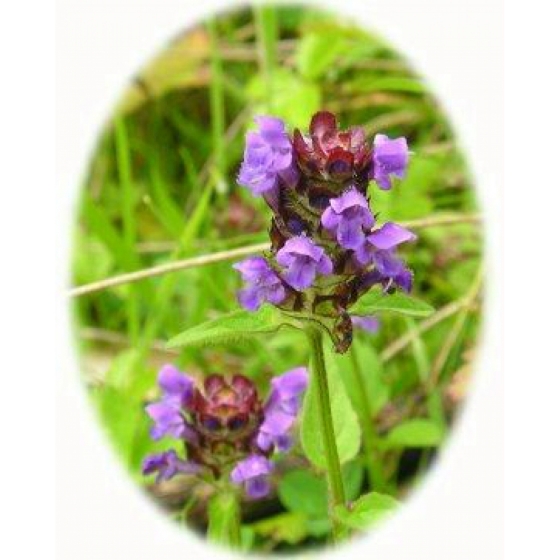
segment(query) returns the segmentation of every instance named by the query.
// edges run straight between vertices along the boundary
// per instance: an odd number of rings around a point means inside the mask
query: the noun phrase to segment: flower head
[[[408,162],[408,148],[406,139],[403,136],[396,139],[391,139],[387,136],[382,134],[377,134],[374,139],[374,146],[372,156],[372,177],[381,189],[387,190],[391,188],[391,177],[394,176],[403,179]]]
[[[330,199],[328,208],[323,213],[321,217],[321,222],[324,228],[334,235],[342,248],[349,249],[356,249],[364,243],[365,237],[364,230],[368,230],[372,228],[374,223],[374,219],[366,199],[355,187],[353,187],[338,197]]]
[[[285,244],[278,252],[276,256],[276,260],[279,265],[287,269],[282,276],[286,283],[296,290],[304,290],[313,284],[317,275],[327,275],[331,273],[333,269],[333,264],[323,248],[315,244],[311,239],[304,235],[301,235],[287,240]]]
[[[188,461],[179,458],[176,451],[172,450],[146,457],[142,469],[144,474],[158,473],[156,481],[166,480],[179,473],[194,474],[206,469],[219,478],[229,474],[234,484],[243,484],[251,497],[256,498],[264,495],[269,491],[266,476],[272,469],[272,463],[266,458],[275,451],[284,452],[290,448],[292,441],[291,429],[296,420],[302,394],[307,384],[307,369],[296,368],[272,379],[269,397],[264,405],[253,382],[245,376],[238,374],[228,378],[215,374],[208,376],[202,385],[197,385],[193,379],[181,373],[172,366],[163,366],[158,378],[162,392],[161,400],[147,406],[147,412],[154,421],[152,436],[156,440],[166,434],[181,441],[187,453]]]
[[[238,299],[242,306],[251,311],[257,310],[263,303],[268,302],[275,304],[281,303],[286,298],[286,291],[280,278],[263,257],[250,257],[234,265],[234,268],[240,272],[245,283],[246,287],[238,292]]]
[[[249,132],[246,137],[246,144],[244,158],[238,178],[238,182],[251,190],[254,195],[262,194],[275,189],[281,179],[290,186],[294,185],[297,181],[297,172],[293,163],[292,144],[285,130],[285,126],[282,120],[267,116],[260,116],[255,119],[259,130]]]
[[[142,471],[144,475],[148,475],[157,472],[156,482],[160,482],[163,480],[168,480],[179,473],[190,474],[196,474],[201,470],[201,466],[192,462],[181,460],[178,456],[175,450],[169,450],[158,454],[153,454],[146,457],[143,462]]]
[[[266,301],[286,312],[297,314],[298,320],[319,320],[327,330],[337,352],[344,353],[352,343],[353,322],[351,318],[352,307],[361,296],[374,285],[379,285],[386,293],[397,288],[411,291],[413,274],[396,255],[397,245],[415,238],[412,233],[396,224],[388,223],[372,231],[378,219],[370,207],[368,189],[372,178],[383,189],[389,189],[393,180],[404,176],[409,156],[406,138],[393,139],[378,133],[370,143],[361,127],[340,130],[335,115],[322,110],[311,117],[308,133],[295,129],[291,138],[280,120],[263,121],[258,137],[248,136],[246,155],[241,172],[247,169],[251,151],[255,149],[255,161],[269,165],[273,157],[268,155],[271,146],[281,145],[287,154],[286,137],[292,148],[291,169],[298,168],[300,175],[290,188],[279,188],[291,183],[279,172],[264,173],[263,188],[258,187],[273,213],[270,230],[270,251],[260,258],[254,257],[236,265],[246,285],[238,294],[240,303],[248,310],[255,311]],[[269,435],[261,435],[261,440],[272,437],[272,428]]]

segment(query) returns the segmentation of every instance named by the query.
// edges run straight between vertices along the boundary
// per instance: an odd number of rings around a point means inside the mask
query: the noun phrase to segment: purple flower
[[[182,438],[186,431],[186,424],[178,407],[164,401],[159,401],[146,406],[145,410],[150,417],[154,422],[150,432],[152,439],[158,440],[167,435],[176,438]]]
[[[306,368],[300,367],[289,371],[282,375],[271,379],[272,390],[265,407],[265,416],[264,421],[261,425],[256,440],[257,445],[264,451],[268,451],[274,446],[280,451],[285,452],[292,446],[292,439],[289,432],[295,421],[300,405],[300,398],[308,383],[308,373]]]
[[[351,321],[354,326],[372,334],[377,332],[380,327],[380,322],[378,318],[374,316],[351,316]]]
[[[168,480],[178,473],[191,474],[196,474],[201,470],[201,466],[193,462],[181,460],[177,455],[176,450],[169,450],[164,452],[147,456],[143,462],[142,469],[143,475],[148,475],[157,472],[156,482],[160,482],[163,480]]]
[[[350,249],[356,249],[363,243],[365,238],[364,229],[368,230],[372,228],[374,223],[374,219],[365,196],[358,191],[354,186],[336,198],[330,199],[329,206],[322,214],[321,221],[323,227],[336,236],[337,241],[343,248]]]
[[[326,254],[323,248],[317,245],[309,238],[304,235],[301,235],[287,240],[283,247],[279,250],[276,256],[277,263],[288,269],[282,277],[290,286],[297,290],[304,290],[312,285],[315,279],[318,274],[325,275],[332,274],[333,266],[331,259]]]
[[[269,302],[275,304],[281,303],[286,297],[286,291],[279,277],[263,257],[250,257],[232,266],[241,273],[243,281],[246,283],[246,287],[238,292],[238,299],[241,305],[250,311],[255,311],[265,302]]]
[[[307,387],[309,378],[308,370],[304,367],[299,367],[271,379],[272,390],[266,405],[266,410],[274,407],[278,407],[285,412],[291,414],[297,414],[299,407],[299,400],[300,396]]]
[[[391,175],[403,179],[408,162],[408,148],[406,138],[402,137],[395,139],[391,139],[385,135],[381,134],[377,134],[374,139],[373,145],[372,164],[372,177],[382,190],[387,190],[391,188]]]
[[[285,130],[284,122],[280,119],[267,116],[262,116],[254,118],[260,130],[249,132],[246,137],[246,143],[243,162],[238,177],[238,183],[250,189],[255,196],[272,191],[277,188],[280,177],[286,184],[292,186],[297,182],[298,176],[293,159],[293,151],[290,139]]]
[[[358,261],[362,264],[367,264],[384,260],[383,255],[386,251],[391,251],[404,242],[412,241],[416,239],[416,235],[410,231],[403,227],[391,222],[387,222],[380,228],[374,231],[365,238],[365,242],[356,250],[355,254]],[[380,267],[385,266],[380,262]]]
[[[147,406],[146,411],[155,423],[151,430],[151,436],[154,440],[158,440],[167,435],[172,437],[184,439],[188,441],[194,441],[196,436],[192,428],[186,421],[181,412],[182,407],[186,407],[191,401],[194,394],[194,380],[181,372],[171,364],[165,364],[158,374],[158,383],[162,390],[162,399]]]
[[[366,290],[376,284],[380,284],[384,291],[389,291],[396,286],[409,293],[412,288],[413,277],[411,272],[397,256],[391,251],[378,251],[375,256],[375,269],[365,274],[361,282],[362,288]]]
[[[273,471],[273,463],[263,456],[254,454],[238,462],[232,471],[230,477],[231,481],[235,484],[244,486],[246,492],[251,498],[256,499],[266,496],[270,491],[270,484],[267,477]]]
[[[365,242],[355,253],[356,259],[362,264],[374,264],[376,269],[366,275],[365,284],[370,286],[379,282],[385,290],[391,289],[393,283],[409,293],[412,287],[412,273],[394,253],[395,248],[402,243],[415,240],[417,236],[408,230],[396,224],[389,222],[367,236]]]
[[[170,364],[166,364],[161,369],[158,375],[158,383],[163,392],[163,398],[166,402],[176,404],[179,406],[187,406],[194,394],[195,384],[194,380],[190,377],[182,373],[174,366]]]
[[[275,446],[278,451],[285,452],[291,448],[292,444],[292,439],[289,433],[296,419],[295,415],[288,414],[276,409],[272,409],[266,412],[264,420],[260,427],[256,440],[258,447],[264,451],[269,451]]]

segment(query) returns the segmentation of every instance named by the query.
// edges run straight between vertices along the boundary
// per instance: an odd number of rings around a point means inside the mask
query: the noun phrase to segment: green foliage
[[[328,498],[326,481],[324,477],[319,477],[306,470],[294,470],[285,474],[280,482],[278,489],[278,493],[281,503],[290,511],[304,514],[309,517],[314,518],[322,518],[327,517],[328,509]]]
[[[305,516],[296,512],[287,512],[266,518],[251,525],[250,528],[259,535],[272,539],[273,542],[286,542],[293,545],[298,543],[305,539],[308,533],[306,526]]]
[[[351,308],[351,313],[354,315],[366,316],[375,314],[382,311],[388,311],[405,315],[417,317],[425,317],[430,315],[434,310],[430,305],[400,292],[395,292],[391,294],[385,294],[382,290],[376,289],[372,289],[359,299],[357,303]]]
[[[376,415],[389,400],[390,396],[390,388],[383,376],[383,367],[378,354],[375,349],[374,344],[371,340],[365,340],[355,337],[351,351],[355,352],[362,375],[363,383],[370,412]],[[354,410],[360,410],[361,405],[360,400],[360,389],[356,382],[356,377],[352,371],[353,367],[352,361],[349,353],[339,358],[339,371],[349,396],[353,404]]]
[[[278,496],[283,506],[291,512],[301,516],[301,521],[305,528],[307,534],[315,536],[322,536],[332,529],[328,514],[328,491],[326,478],[313,473],[308,470],[296,469],[285,474],[280,481],[278,489]],[[358,497],[363,482],[364,470],[359,461],[353,461],[343,465],[343,480],[347,499],[352,500]]]
[[[359,449],[361,433],[358,419],[338,371],[338,365],[334,354],[329,346],[325,345],[325,358],[335,436],[340,461],[341,465],[355,457]],[[312,371],[310,382],[305,395],[301,415],[301,441],[304,452],[313,465],[321,469],[325,469],[327,465],[323,439],[318,427],[321,425],[319,417],[318,390],[317,376]]]
[[[247,96],[256,103],[255,113],[264,113],[268,107],[273,107],[275,115],[284,119],[292,126],[305,127],[309,124],[309,116],[321,108],[321,93],[318,86],[303,79],[289,70],[282,67],[273,71],[269,77],[255,76],[249,83],[247,87]]]
[[[395,511],[400,506],[399,502],[389,495],[372,492],[361,497],[351,505],[349,510],[342,506],[337,506],[336,511],[336,515],[339,521],[349,528],[363,531],[377,524]]]
[[[322,33],[312,33],[302,38],[298,45],[296,53],[296,65],[301,75],[306,78],[312,79],[317,79],[324,75],[333,64],[337,58],[347,50],[347,43],[342,36],[338,36],[326,35]]]
[[[270,334],[275,332],[281,327],[290,324],[280,311],[269,305],[264,305],[256,312],[250,312],[242,310],[236,311],[193,327],[172,338],[167,344],[168,348],[225,344],[247,340],[251,340],[254,336]]]
[[[413,419],[404,422],[398,425],[391,430],[385,438],[384,443],[391,447],[434,447],[441,444],[444,436],[444,432],[440,424],[427,419]]]

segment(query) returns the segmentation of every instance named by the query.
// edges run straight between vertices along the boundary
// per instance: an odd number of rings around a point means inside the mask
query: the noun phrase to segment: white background
[[[1,220],[4,266],[1,306],[6,323],[2,418],[3,422],[2,467],[5,494],[13,494],[13,501],[1,501],[6,514],[0,547],[10,551],[4,558],[49,558],[52,529],[51,491],[53,442],[48,438],[52,385],[56,379],[58,559],[63,560],[133,560],[217,557],[216,550],[204,548],[166,521],[126,478],[91,415],[77,378],[64,297],[68,257],[68,233],[76,191],[98,130],[128,77],[179,29],[230,2],[59,0],[57,39],[57,175],[53,182],[52,104],[52,14],[46,2],[19,2],[19,11],[3,16],[4,104],[4,170],[12,172],[5,177]],[[341,551],[386,560],[500,560],[502,535],[503,328],[505,324],[517,355],[508,362],[508,376],[518,383],[512,406],[521,413],[512,418],[508,434],[510,440],[508,520],[517,539],[506,557],[558,558],[552,544],[540,552],[547,539],[553,542],[556,512],[532,501],[543,495],[551,505],[558,475],[557,434],[545,434],[546,427],[557,427],[558,364],[545,353],[558,344],[555,314],[557,305],[554,249],[536,252],[549,239],[556,239],[557,179],[555,172],[558,86],[545,81],[558,70],[550,56],[557,31],[546,29],[548,19],[536,3],[519,3],[512,41],[519,47],[511,58],[512,90],[529,86],[515,101],[507,134],[513,159],[506,189],[524,195],[515,204],[509,197],[508,274],[512,306],[503,320],[503,210],[506,190],[502,168],[502,42],[501,5],[495,0],[398,0],[371,2],[345,0],[322,3],[375,25],[427,77],[454,122],[476,176],[486,220],[490,282],[483,349],[477,381],[467,410],[437,468],[399,516],[370,538]],[[544,317],[534,318],[535,307],[544,312]],[[536,24],[529,22],[533,13],[541,15]],[[45,367],[45,358],[52,358],[53,368]],[[512,469],[523,458],[525,468]],[[527,224],[536,214],[539,223]]]

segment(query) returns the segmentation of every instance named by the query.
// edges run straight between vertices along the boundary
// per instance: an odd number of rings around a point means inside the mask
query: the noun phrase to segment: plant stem
[[[215,543],[220,544],[234,548],[239,548],[241,540],[241,517],[239,504],[236,495],[232,492],[224,491],[214,495],[209,501],[208,506],[208,524],[207,535],[209,540]]]
[[[323,332],[316,327],[309,327],[306,331],[310,345],[311,355],[311,370],[316,379],[318,391],[320,419],[320,429],[327,462],[327,473],[330,496],[330,509],[332,514],[335,507],[346,504],[342,475],[334,431],[332,413],[330,403],[329,388],[323,348]],[[341,536],[341,529],[333,518],[333,539],[338,541]]]
[[[362,373],[354,346],[351,346],[349,351],[353,374],[355,379],[355,383],[358,390],[358,397],[359,417],[361,421],[361,426],[363,438],[364,456],[364,462],[367,470],[369,486],[371,490],[377,489],[380,478],[380,471],[375,461],[376,445],[376,435],[372,421],[373,416]]]

